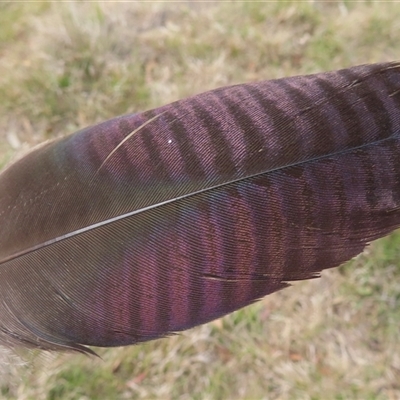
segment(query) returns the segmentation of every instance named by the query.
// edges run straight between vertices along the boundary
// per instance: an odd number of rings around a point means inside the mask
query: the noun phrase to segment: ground
[[[102,2],[0,2],[0,168],[41,142],[118,115],[148,109],[212,88],[236,83],[330,70],[365,63],[397,60],[400,48],[400,5],[391,2],[361,1],[206,2],[152,2],[130,3]],[[170,338],[121,349],[96,349],[101,358],[67,355],[0,351],[0,393],[2,399],[34,400],[135,399],[400,399],[400,337],[398,324],[400,320],[400,233],[395,234],[373,243],[357,259],[335,270],[325,271],[320,279],[299,283],[222,319]]]

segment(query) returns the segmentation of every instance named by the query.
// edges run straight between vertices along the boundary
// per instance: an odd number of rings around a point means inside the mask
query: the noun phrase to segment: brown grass
[[[400,7],[394,3],[376,1],[354,2],[245,2],[119,3],[111,2],[54,3],[0,3],[0,167],[21,154],[34,144],[120,114],[148,109],[196,93],[228,84],[339,68],[362,63],[398,59],[400,30]],[[99,349],[102,360],[74,355],[50,355],[27,353],[17,356],[4,350],[1,354],[0,397],[6,399],[64,400],[104,399],[400,399],[400,338],[398,324],[400,317],[400,235],[395,234],[370,246],[366,252],[348,265],[323,274],[322,279],[299,283],[256,304],[222,319],[165,340],[119,349]]]

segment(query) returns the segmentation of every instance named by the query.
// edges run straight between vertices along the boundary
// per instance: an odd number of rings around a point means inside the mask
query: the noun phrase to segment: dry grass
[[[66,134],[85,126],[116,115],[150,108],[215,87],[240,82],[340,68],[356,64],[397,59],[400,48],[400,5],[376,1],[342,2],[206,3],[188,1],[184,3],[134,3],[0,3],[0,167],[33,145],[50,137]],[[395,234],[372,245],[365,253],[345,267],[324,273],[321,279],[298,284],[228,317],[168,339],[122,349],[99,349],[102,360],[73,355],[24,354],[20,357],[1,352],[0,398],[22,400],[149,399],[400,399],[400,338],[398,324],[400,317],[400,235]]]

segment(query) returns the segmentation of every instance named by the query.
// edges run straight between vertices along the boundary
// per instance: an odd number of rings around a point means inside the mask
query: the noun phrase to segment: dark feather
[[[44,349],[89,351],[84,345],[120,346],[154,339],[204,323],[231,312],[286,286],[288,281],[317,277],[322,269],[338,266],[363,251],[368,242],[383,236],[400,226],[400,62],[361,66],[334,72],[240,85],[218,89],[139,114],[123,116],[86,129],[66,138],[41,146],[0,174],[0,342],[9,346],[19,345]]]

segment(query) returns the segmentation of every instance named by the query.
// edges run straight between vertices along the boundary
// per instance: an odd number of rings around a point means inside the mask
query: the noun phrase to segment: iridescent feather
[[[5,345],[91,352],[86,346],[122,346],[158,338],[202,324],[236,310],[288,285],[290,281],[317,277],[322,269],[338,266],[361,252],[370,241],[386,235],[400,225],[400,63],[360,66],[333,72],[246,84],[217,89],[140,114],[122,116],[39,147],[0,174],[0,342]]]

